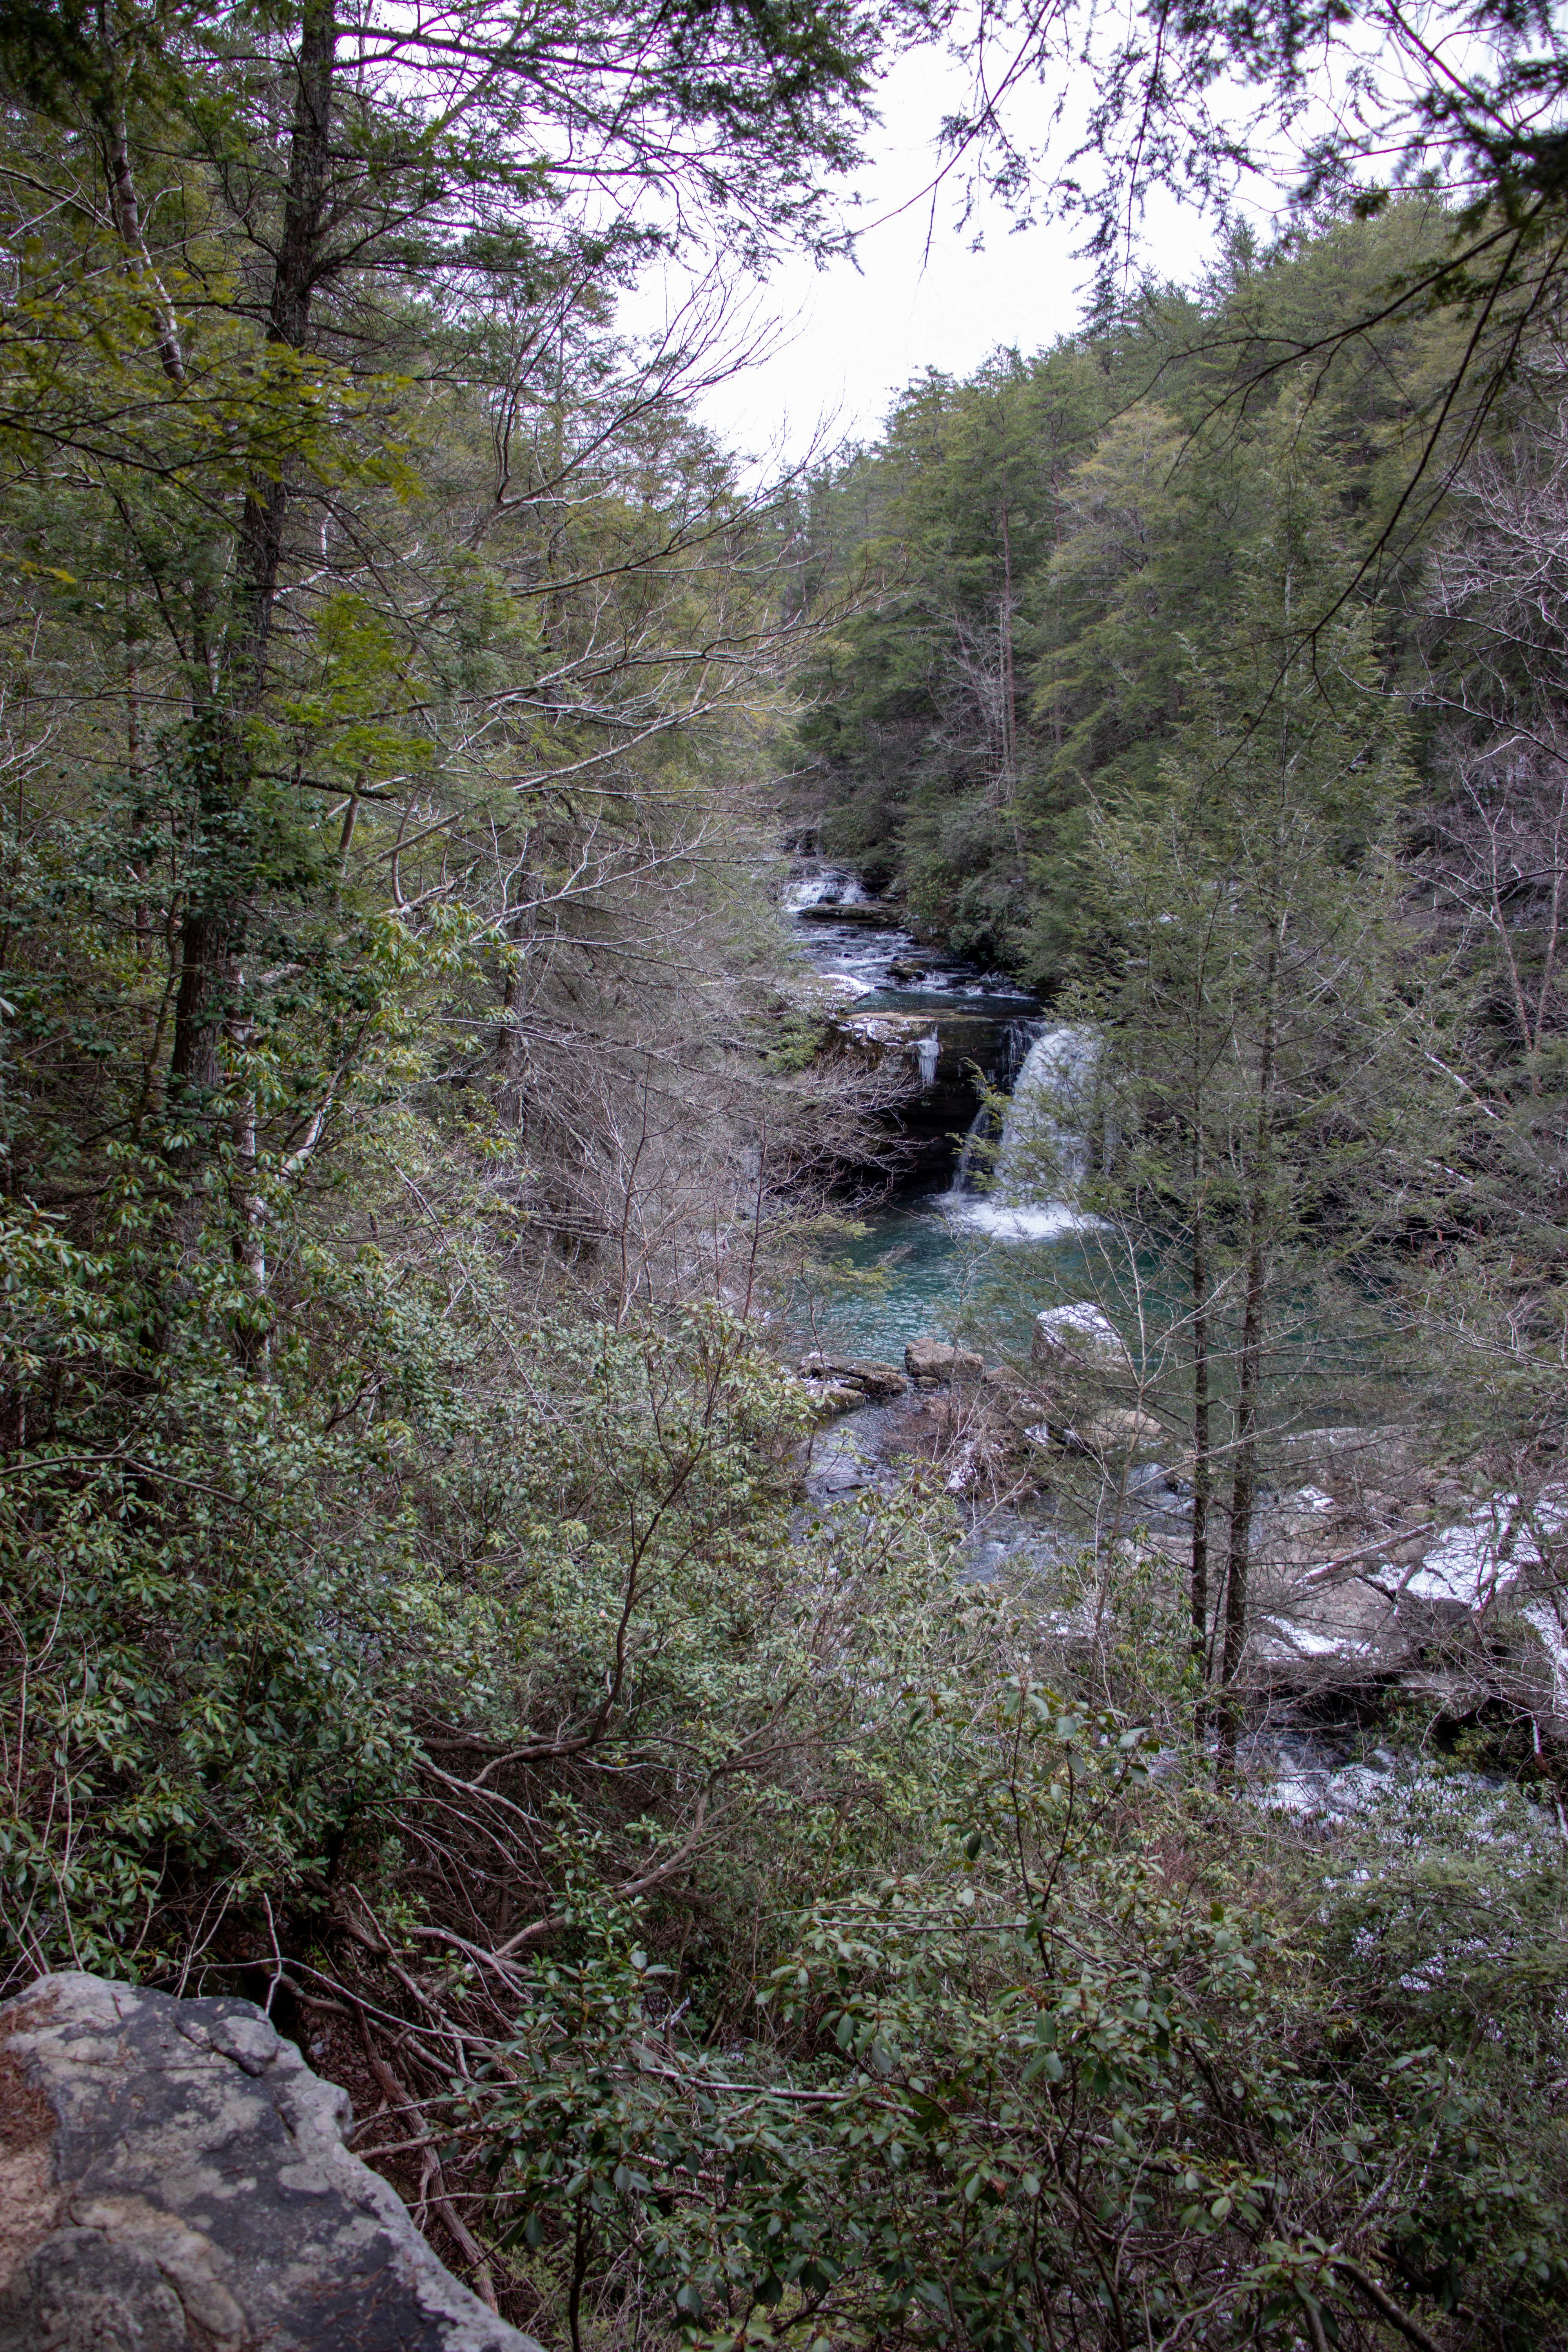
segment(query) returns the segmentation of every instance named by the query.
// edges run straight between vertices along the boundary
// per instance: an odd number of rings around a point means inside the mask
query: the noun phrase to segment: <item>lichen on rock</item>
[[[316,2076],[253,2003],[229,1999],[186,2000],[76,1972],[43,1976],[0,2013],[0,2352],[540,2352],[532,2339],[502,2322],[445,2270],[391,2189],[344,2147],[347,2094]]]

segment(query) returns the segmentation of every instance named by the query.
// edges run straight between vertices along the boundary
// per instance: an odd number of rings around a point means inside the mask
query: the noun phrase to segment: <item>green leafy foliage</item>
[[[1123,2344],[1202,2315],[1215,2341],[1290,2341],[1308,2309],[1350,2341],[1376,2305],[1357,2257],[1371,2203],[1401,2293],[1498,2314],[1518,2342],[1548,2342],[1568,2279],[1552,2247],[1553,2137],[1509,2143],[1492,2084],[1427,2001],[1388,1984],[1350,2011],[1376,1895],[1330,1902],[1323,1927],[1229,1892],[1227,1859],[1192,1870],[1202,1802],[1149,1779],[1141,1734],[1026,1679],[963,1719],[961,1752],[928,1706],[923,1735],[952,1807],[931,1814],[921,1867],[816,1903],[760,1994],[768,2038],[719,2053],[704,2047],[628,1917],[589,1906],[574,1916],[576,1961],[541,1969],[516,2033],[456,2113],[484,2165],[502,2244],[563,2298],[574,2339],[628,2265],[693,2345],[810,2339],[1023,2346],[1058,2339]],[[1552,1904],[1534,1855],[1522,1860],[1519,1901]],[[1424,1930],[1457,1955],[1467,1941],[1458,1916],[1436,1925]]]

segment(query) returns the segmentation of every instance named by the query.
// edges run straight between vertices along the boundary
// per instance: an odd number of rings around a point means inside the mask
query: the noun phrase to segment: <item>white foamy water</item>
[[[829,868],[786,884],[781,895],[781,906],[786,913],[797,913],[806,908],[826,905],[858,905],[866,903],[867,894],[858,877],[844,869]]]
[[[961,1230],[983,1234],[998,1240],[1052,1241],[1074,1233],[1097,1230],[1102,1222],[1060,1200],[1034,1205],[1009,1205],[992,1197],[954,1192],[942,1196],[939,1204],[946,1222]]]
[[[955,1186],[939,1203],[945,1217],[956,1228],[1004,1241],[1053,1241],[1078,1233],[1101,1229],[1101,1221],[1079,1209],[1076,1196],[1090,1165],[1087,1099],[1099,1054],[1099,1042],[1092,1029],[1064,1024],[1045,1032],[1031,1044],[1020,1067],[1003,1120],[991,1181],[984,1191],[968,1190],[973,1143],[965,1149]]]
[[[1092,1030],[1073,1024],[1049,1029],[1030,1045],[1013,1088],[996,1158],[993,1199],[1011,1205],[1028,1205],[1047,1166],[1060,1186],[1060,1201],[1069,1206],[1089,1168],[1090,1151],[1087,1126],[1087,1098],[1099,1055],[1099,1041]]]

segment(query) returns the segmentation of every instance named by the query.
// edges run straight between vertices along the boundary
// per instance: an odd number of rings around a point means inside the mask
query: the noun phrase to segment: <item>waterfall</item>
[[[966,1134],[953,1178],[952,1193],[977,1195],[985,1187],[995,1162],[1000,1123],[995,1110],[986,1103],[976,1115]],[[1004,1031],[994,1075],[998,1087],[1010,1092],[1016,1087],[1033,1046],[1041,1037],[1047,1024],[1040,1017],[1026,1017],[1008,1021]]]
[[[1041,1036],[1046,1025],[1041,1018],[1033,1017],[1013,1020],[1007,1024],[1004,1042],[1002,1083],[1009,1091],[1015,1087],[1032,1046]]]
[[[972,1128],[961,1159],[954,1188],[942,1204],[952,1222],[1006,1239],[1049,1239],[1091,1227],[1096,1222],[1077,1208],[1077,1194],[1090,1167],[1086,1097],[1098,1058],[1099,1041],[1091,1029],[1065,1024],[1035,1035],[1023,1057],[1003,1119],[991,1183],[984,1195],[968,1190],[989,1114],[983,1111]]]
[[[978,1187],[982,1179],[988,1174],[991,1164],[990,1147],[995,1142],[998,1128],[997,1114],[986,1104],[976,1115],[967,1132],[953,1177],[952,1195],[978,1195]]]
[[[780,898],[784,912],[794,914],[810,907],[864,904],[868,896],[858,877],[847,870],[830,867],[786,884]]]
[[[1070,1201],[1089,1171],[1090,1150],[1084,1126],[1085,1098],[1098,1060],[1099,1042],[1092,1031],[1071,1024],[1047,1031],[1030,1045],[1013,1088],[996,1160],[996,1192],[1005,1198],[1026,1199],[1040,1160],[1047,1157],[1063,1186],[1063,1197]]]
[[[940,1034],[934,1027],[929,1034],[917,1040],[915,1049],[918,1056],[922,1090],[928,1090],[934,1085],[940,1054]]]

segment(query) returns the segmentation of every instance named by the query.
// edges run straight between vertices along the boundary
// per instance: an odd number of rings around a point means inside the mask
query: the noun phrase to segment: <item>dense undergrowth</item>
[[[5,1491],[10,1622],[24,1672],[7,1755],[6,1918],[21,1958],[268,1998],[328,2067],[374,2087],[368,2136],[465,2268],[538,2333],[589,2344],[683,2329],[698,2339],[1123,2343],[1168,2336],[1558,2341],[1563,2125],[1529,2093],[1563,2071],[1563,1942],[1556,1821],[1458,1774],[1447,1820],[1327,1844],[1220,1796],[1189,1735],[1193,1665],[1163,1565],[1128,1554],[1089,1651],[995,1589],[952,1585],[953,1507],[916,1477],[900,1496],[790,1529],[799,1407],[743,1320],[700,1304],[660,1326],[510,1325],[498,1356],[493,1299],[395,1292],[373,1258],[300,1291],[297,1334],[276,1333],[265,1383],[235,1370],[230,1269],[220,1256],[147,1352],[144,1293],[114,1301],[96,1264],[36,1234],[26,1261],[36,1403],[49,1433]],[[330,1316],[331,1379],[310,1326]]]
[[[939,1475],[813,1518],[799,1499],[803,1391],[779,1366],[789,1293],[842,1234],[844,1173],[886,1153],[873,1119],[906,1083],[839,1055],[775,919],[776,755],[806,653],[823,677],[904,661],[908,613],[825,571],[795,486],[751,493],[690,406],[727,358],[715,297],[644,342],[615,331],[614,302],[644,257],[824,236],[821,179],[848,157],[881,25],[837,9],[563,13],[541,59],[479,0],[441,20],[344,21],[311,0],[289,10],[35,12],[31,38],[0,40],[0,1920],[5,1990],[65,1967],[258,1999],[356,2098],[356,2137],[478,2291],[553,2345],[1066,2346],[1550,2347],[1565,2341],[1563,1878],[1552,1819],[1452,1774],[1448,1826],[1329,1843],[1215,1787],[1184,1595],[1131,1545],[1100,1556],[1092,1640],[1061,1634],[1077,1604],[957,1583],[958,1508]],[[1554,967],[1537,925],[1511,966],[1535,1024],[1502,1078],[1468,1061],[1486,1215],[1432,1226],[1424,1275],[1474,1349],[1501,1475],[1553,1443]],[[1063,893],[1029,899],[1028,793],[929,759],[896,845],[881,766],[838,748],[840,845],[904,877],[927,920],[1050,969]],[[1131,788],[1152,793],[1190,668],[1169,653],[1168,612],[1121,575],[1078,709],[1051,734],[1082,644],[1041,636],[1042,811],[1085,819],[1068,771],[1107,728]],[[1058,355],[1123,488],[1170,421],[1106,426],[1095,345]],[[1082,594],[1125,509],[1079,470],[1062,495],[1093,523],[1049,578]],[[1470,856],[1465,986],[1524,937]],[[1358,243],[1348,228],[1284,273],[1394,267],[1421,211]],[[1308,859],[1321,947],[1379,838]],[[1249,447],[1230,475],[1252,529],[1287,474]],[[1396,1061],[1400,961],[1355,1034]],[[1353,628],[1340,671],[1360,712],[1387,683]],[[1160,721],[1133,744],[1110,707],[1137,669]],[[1375,1088],[1270,1130],[1303,1152]],[[1331,811],[1357,802],[1328,728],[1313,788]],[[1396,418],[1357,378],[1370,479]],[[1468,1292],[1466,1248],[1503,1234],[1504,1282]],[[1214,1193],[1220,1248],[1258,1187]],[[854,724],[912,726],[904,685]]]

